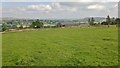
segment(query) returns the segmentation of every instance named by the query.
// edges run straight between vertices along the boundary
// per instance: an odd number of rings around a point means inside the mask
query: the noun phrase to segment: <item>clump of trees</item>
[[[2,24],[2,32],[3,32],[9,29],[11,27],[9,27],[4,24]]]
[[[62,24],[61,23],[57,23],[57,27],[62,27]]]
[[[103,25],[108,25],[109,28],[109,25],[118,25],[120,22],[120,18],[116,18],[116,20],[113,16],[113,18],[110,18],[109,14],[106,19],[106,21],[104,21],[100,24]]]
[[[116,24],[119,28],[120,26],[120,18],[116,18],[115,21]]]
[[[19,29],[23,29],[23,27],[24,26],[20,25]]]
[[[43,22],[38,20],[38,19],[32,23],[31,27],[34,28],[42,28],[43,26]]]
[[[93,17],[88,19],[88,21],[89,25],[94,26],[92,25],[108,25],[109,28],[111,26],[109,25],[114,25],[118,26],[119,25],[120,27],[120,18],[113,18],[115,17],[111,18],[110,18],[109,14],[106,18],[106,21],[100,22],[102,23],[98,22],[97,24],[95,23],[95,19]]]
[[[100,24],[103,25],[107,25],[109,24],[105,21],[104,21]]]
[[[89,17],[88,22],[90,25],[95,25],[94,21],[95,23],[95,20],[92,16],[91,20]]]
[[[110,20],[109,14],[106,19],[106,23],[108,24],[108,28],[109,26],[111,21]]]
[[[7,30],[7,27],[3,26],[2,25],[2,30],[3,32]]]

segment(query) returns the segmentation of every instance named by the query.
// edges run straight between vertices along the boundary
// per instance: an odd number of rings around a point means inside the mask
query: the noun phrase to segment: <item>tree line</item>
[[[29,26],[31,27],[25,27],[28,28],[37,28],[35,29],[40,28],[45,28],[44,25],[45,22],[42,20],[36,19],[38,20],[33,21],[31,25]],[[21,24],[20,27],[16,28],[18,27],[12,28],[14,27],[9,27],[4,24],[2,24],[2,31],[5,31],[11,29],[23,29],[24,28]],[[62,24],[59,22],[58,22],[55,27],[57,28],[62,27]],[[47,27],[47,28],[51,28],[49,27],[51,26]],[[55,22],[51,22],[54,23],[55,25]],[[52,23],[47,23],[50,24]]]
[[[120,18],[115,18],[113,17],[113,18],[110,18],[110,16],[109,15],[106,17],[106,21],[104,21],[100,23],[99,21],[97,24],[99,24],[99,25],[108,25],[108,28],[110,25],[119,25],[120,24]],[[38,19],[37,20],[33,21],[29,28],[44,28],[44,21]],[[90,26],[93,26],[96,25],[95,20],[93,17],[88,19],[88,22]],[[4,25],[4,24],[2,24],[2,31],[5,31],[9,29],[10,28]],[[56,23],[56,26],[54,27],[59,28],[59,27],[62,27],[63,26],[62,23],[59,22]],[[23,29],[23,26],[22,25],[18,28],[17,29]],[[15,29],[16,29],[16,28]]]
[[[101,22],[97,23],[103,25],[108,25],[108,27],[111,25],[119,25],[120,23],[120,18],[113,18],[115,17],[111,18],[110,18],[109,14],[106,19],[107,20],[100,23]],[[92,16],[91,20],[89,17],[88,21],[89,25],[94,26],[92,25],[96,25],[97,24],[93,22],[95,22],[95,20]]]

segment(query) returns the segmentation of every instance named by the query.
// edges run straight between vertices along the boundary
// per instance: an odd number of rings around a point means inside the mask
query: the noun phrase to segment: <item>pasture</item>
[[[27,31],[23,32],[10,32],[2,34],[2,62],[3,66],[100,66],[110,66],[117,65],[118,63],[118,29],[115,27],[105,28],[101,28],[97,27],[99,28],[60,28],[44,30]]]

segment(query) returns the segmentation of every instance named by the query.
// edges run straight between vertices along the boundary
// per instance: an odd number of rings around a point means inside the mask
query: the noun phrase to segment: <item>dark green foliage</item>
[[[115,20],[114,16],[111,20],[110,26],[111,25],[115,25],[116,23],[115,24]]]
[[[117,25],[120,21],[120,19],[118,18],[115,19],[114,17],[112,18],[111,19],[108,15],[105,22],[104,20],[101,24],[102,25],[108,25],[109,28],[109,25]]]
[[[11,27],[9,27],[4,24],[2,24],[2,30],[3,32],[9,29]]]
[[[57,23],[57,27],[62,27],[62,24],[61,23]]]
[[[115,21],[115,25],[116,23],[119,27],[120,25],[120,18],[116,18]]]
[[[91,21],[89,17],[88,21],[90,24]]]
[[[111,21],[110,20],[110,16],[108,15],[106,19],[106,21],[109,25]]]
[[[95,21],[93,17],[90,19],[89,17],[88,22],[90,25],[96,25],[94,23]]]
[[[106,23],[108,24],[108,28],[111,22],[110,16],[108,15],[106,19]]]
[[[23,29],[23,28],[22,24],[19,28],[19,29]]]
[[[37,21],[33,22],[31,26],[33,28],[42,28],[43,26],[43,22],[38,20],[37,18]]]
[[[3,26],[2,29],[2,31],[6,31],[7,29],[7,27]]]
[[[100,24],[103,25],[108,25],[108,23],[104,21]]]

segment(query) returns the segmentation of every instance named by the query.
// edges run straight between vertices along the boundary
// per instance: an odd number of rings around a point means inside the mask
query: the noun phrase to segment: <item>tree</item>
[[[117,24],[120,28],[120,18],[116,18],[115,20],[116,26]]]
[[[62,24],[61,23],[57,23],[57,27],[62,27]]]
[[[108,25],[107,22],[104,21],[100,24],[103,25]]]
[[[91,21],[89,17],[88,21],[90,25],[94,25],[95,20],[94,19],[92,16]]]
[[[100,25],[100,22],[98,20],[98,25]]]
[[[4,22],[2,25],[2,32],[6,31],[7,29],[8,31],[8,28]]]
[[[19,29],[23,29],[23,27],[24,26],[20,25]]]
[[[91,21],[89,17],[88,22],[89,24]]]
[[[2,25],[2,30],[3,32],[7,30],[7,27],[3,26]]]
[[[37,21],[33,22],[31,26],[34,28],[39,28],[43,27],[43,22],[38,20],[37,18]]]
[[[114,16],[111,20],[111,23],[109,24],[114,25],[117,23],[115,23],[115,19]]]
[[[93,25],[95,21],[93,17],[92,17],[91,21],[92,25]]]
[[[108,24],[108,28],[111,22],[109,14],[106,19],[106,23]]]

